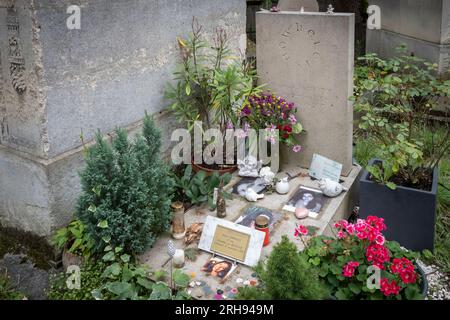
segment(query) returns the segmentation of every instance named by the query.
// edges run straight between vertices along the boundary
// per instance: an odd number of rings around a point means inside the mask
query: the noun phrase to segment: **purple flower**
[[[245,106],[242,110],[241,112],[243,116],[245,116],[251,114],[251,111],[249,107],[247,106]]]
[[[295,115],[292,114],[289,116],[289,120],[292,125],[293,125],[297,123],[297,119],[296,119]]]
[[[234,128],[233,124],[229,119],[226,124],[226,129],[233,129]]]
[[[301,151],[301,149],[302,149],[300,145],[294,145],[292,149],[293,152],[297,153]]]

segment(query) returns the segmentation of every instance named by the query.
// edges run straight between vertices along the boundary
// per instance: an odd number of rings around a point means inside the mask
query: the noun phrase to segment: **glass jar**
[[[172,235],[174,239],[183,239],[186,233],[184,215],[184,207],[182,202],[172,202],[171,207],[173,212],[172,227]]]

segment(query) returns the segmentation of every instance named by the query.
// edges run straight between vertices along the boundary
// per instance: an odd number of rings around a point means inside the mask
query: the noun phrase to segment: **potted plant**
[[[336,223],[331,230],[335,233],[334,237],[321,236],[309,237],[307,228],[299,225],[295,231],[294,236],[299,237],[305,246],[303,253],[309,263],[318,271],[319,277],[326,282],[334,298],[341,300],[382,299],[394,300],[407,299],[425,299],[427,292],[428,284],[422,270],[413,262],[419,254],[402,248],[396,241],[386,241],[383,232],[386,228],[383,218],[368,215],[367,219],[358,219],[355,224],[342,220]]]
[[[62,255],[62,264],[65,271],[69,265],[74,265],[81,266],[84,261],[92,256],[94,243],[87,233],[84,224],[79,220],[74,220],[66,227],[59,229],[56,233],[53,239],[53,242],[58,248],[63,250]]]
[[[229,39],[225,30],[219,28],[215,29],[212,44],[208,43],[203,37],[202,28],[194,17],[192,23],[192,32],[189,39],[178,38],[178,44],[180,51],[180,62],[175,73],[175,85],[169,83],[165,95],[171,103],[169,107],[180,123],[185,124],[188,129],[192,130],[196,124],[201,123],[201,131],[217,127],[223,134],[226,129],[235,128],[238,124],[237,110],[250,94],[259,92],[260,88],[254,85],[256,77],[256,73],[250,64],[238,62],[229,47]],[[217,171],[220,173],[231,172],[236,169],[236,164],[216,163],[209,165],[205,163],[196,163],[192,162],[194,171],[203,170],[209,172]],[[226,150],[223,156],[226,160],[226,154],[236,150]]]
[[[361,179],[359,196],[360,216],[364,218],[372,214],[381,215],[391,227],[386,234],[388,239],[397,241],[402,245],[413,250],[433,249],[435,221],[438,169],[439,161],[450,149],[449,129],[440,130],[432,118],[433,113],[441,97],[448,97],[450,92],[450,82],[437,79],[433,74],[435,66],[418,58],[405,55],[386,61],[379,59],[374,53],[358,59],[363,63],[356,71],[355,110],[361,114],[357,133],[363,139],[369,139],[372,143],[373,152],[379,159],[372,159],[366,167]]]

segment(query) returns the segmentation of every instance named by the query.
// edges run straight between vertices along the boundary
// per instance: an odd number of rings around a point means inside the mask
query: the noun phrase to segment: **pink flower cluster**
[[[342,273],[344,277],[351,277],[353,276],[356,269],[359,265],[359,262],[353,261],[349,261],[343,268],[343,273]]]
[[[392,264],[390,267],[391,270],[394,274],[398,274],[402,280],[405,284],[411,283],[415,283],[417,277],[413,263],[411,261],[404,257],[400,258],[395,258],[392,260]]]
[[[380,291],[386,296],[393,295],[397,295],[399,292],[401,288],[402,287],[398,286],[395,280],[392,280],[390,283],[389,280],[386,278],[382,278],[381,280],[380,287]]]
[[[294,236],[297,237],[300,235],[304,235],[304,236],[308,234],[308,230],[305,226],[301,225],[297,227],[294,232]]]
[[[366,257],[369,262],[381,269],[384,269],[384,264],[389,261],[390,257],[388,249],[382,245],[380,245],[376,243],[372,243],[367,247],[366,252]]]

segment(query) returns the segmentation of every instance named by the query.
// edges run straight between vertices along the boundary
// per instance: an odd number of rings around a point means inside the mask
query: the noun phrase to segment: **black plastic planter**
[[[359,202],[360,208],[359,215],[363,219],[370,215],[375,215],[384,218],[387,229],[385,233],[387,239],[396,241],[409,250],[420,251],[426,249],[433,250],[434,244],[435,221],[437,194],[438,170],[436,167],[433,173],[432,189],[428,191],[399,186],[394,191],[384,185],[378,184],[369,180],[369,173],[365,170],[360,180],[360,187]],[[371,165],[381,160],[372,159],[369,163]]]

